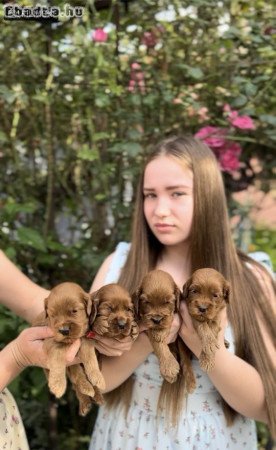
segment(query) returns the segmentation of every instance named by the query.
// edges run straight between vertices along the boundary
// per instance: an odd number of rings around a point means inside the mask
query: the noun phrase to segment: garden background
[[[33,21],[29,20],[6,21],[3,17],[3,1],[1,7],[0,48],[0,247],[33,280],[48,288],[64,280],[73,280],[88,290],[99,265],[119,240],[129,240],[129,226],[137,177],[142,160],[153,144],[163,137],[184,132],[196,133],[210,145],[219,160],[226,185],[232,226],[237,245],[245,251],[263,250],[269,254],[276,268],[275,243],[276,214],[275,207],[275,186],[272,181],[276,139],[275,48],[276,29],[272,2],[260,0],[128,1],[97,1],[71,0],[69,6],[84,6],[83,18]],[[30,368],[10,385],[23,416],[32,450],[86,450],[95,414],[95,409],[85,418],[79,417],[74,397],[70,391],[58,402],[49,395],[42,369]],[[0,341],[2,345],[12,339],[27,324],[2,307],[0,321]],[[264,426],[259,425],[259,442],[262,449],[268,442],[268,435]],[[45,5],[66,8],[64,1],[39,1]],[[22,6],[36,5],[30,0],[16,2]]]

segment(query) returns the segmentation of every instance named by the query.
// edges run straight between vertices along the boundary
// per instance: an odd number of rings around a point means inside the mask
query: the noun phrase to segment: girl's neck
[[[191,274],[191,266],[190,255],[188,246],[167,246],[163,248],[163,249],[158,259],[156,268],[166,271],[171,274],[175,281],[178,286],[182,288],[184,284]]]

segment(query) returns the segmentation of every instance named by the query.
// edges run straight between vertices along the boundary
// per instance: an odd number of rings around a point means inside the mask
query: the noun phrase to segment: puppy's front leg
[[[105,390],[105,381],[103,376],[100,371],[96,354],[94,345],[92,341],[82,337],[81,342],[81,346],[79,350],[78,355],[81,361],[84,366],[85,372],[90,382],[100,390]]]
[[[67,383],[66,378],[66,369],[65,356],[68,346],[59,344],[55,342],[52,338],[48,338],[50,339],[45,340],[43,345],[45,349],[48,354],[48,385],[51,392],[59,399],[65,392]]]
[[[161,331],[151,330],[150,328],[147,332],[154,351],[156,355],[159,360],[160,367],[160,371],[163,377],[170,383],[172,383],[176,381],[178,373],[179,373],[180,367],[177,361],[171,352],[167,343],[166,342],[166,338],[168,334],[168,330]]]
[[[211,370],[214,366],[214,361],[215,351],[217,347],[217,341],[214,334],[212,330],[205,321],[196,327],[197,331],[202,343],[202,351],[199,357],[199,361],[201,368],[205,371]]]

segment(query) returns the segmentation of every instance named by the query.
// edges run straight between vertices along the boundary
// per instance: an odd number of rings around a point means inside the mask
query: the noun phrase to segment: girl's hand
[[[14,359],[17,364],[20,368],[24,368],[28,366],[37,366],[47,368],[48,366],[48,357],[43,347],[43,340],[53,336],[53,332],[49,327],[43,326],[39,327],[34,327],[28,328],[22,331],[17,338],[10,342],[9,346]],[[77,358],[75,358],[80,346],[80,341],[78,338],[69,348],[66,355],[66,360],[67,364],[74,364],[79,362]]]
[[[179,330],[179,334],[182,339],[198,359],[202,350],[202,347],[200,339],[193,325],[192,320],[187,307],[186,303],[182,301],[180,304],[180,314],[182,319],[182,323]],[[224,346],[224,337],[225,329],[227,325],[227,315],[226,308],[224,308],[219,315],[221,330],[219,334],[218,342],[221,348]]]
[[[171,326],[169,334],[166,340],[167,344],[174,342],[178,336],[181,325],[181,319],[179,314],[174,314],[174,317]]]
[[[130,350],[132,346],[134,340],[130,337],[126,337],[119,341],[113,338],[109,338],[100,336],[95,333],[95,335],[93,338],[95,341],[95,348],[101,353],[107,356],[120,356],[125,352]]]

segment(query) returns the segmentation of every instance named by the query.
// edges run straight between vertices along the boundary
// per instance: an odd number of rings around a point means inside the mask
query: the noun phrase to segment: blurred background
[[[87,290],[101,262],[117,243],[130,237],[130,222],[137,178],[142,161],[154,143],[167,136],[184,133],[193,134],[207,142],[217,156],[225,181],[232,229],[237,246],[246,252],[265,251],[276,268],[276,210],[275,157],[276,131],[275,56],[276,26],[273,2],[258,0],[233,0],[155,1],[149,0],[41,1],[40,5],[59,7],[60,15],[53,19],[23,20],[5,20],[4,15],[5,2],[1,2],[0,59],[0,248],[33,280],[48,288],[66,279],[77,282]],[[58,403],[48,392],[43,372],[32,367],[13,382],[11,389],[17,399],[26,427],[32,450],[87,450],[96,412],[96,408],[85,418],[79,417],[74,396],[70,389]],[[2,346],[14,337],[27,324],[2,307],[0,311],[0,341]],[[271,446],[265,426],[258,424],[260,450]],[[77,6],[83,6],[83,17],[68,17],[68,11]],[[35,6],[38,2],[26,0],[15,3],[21,6]]]

